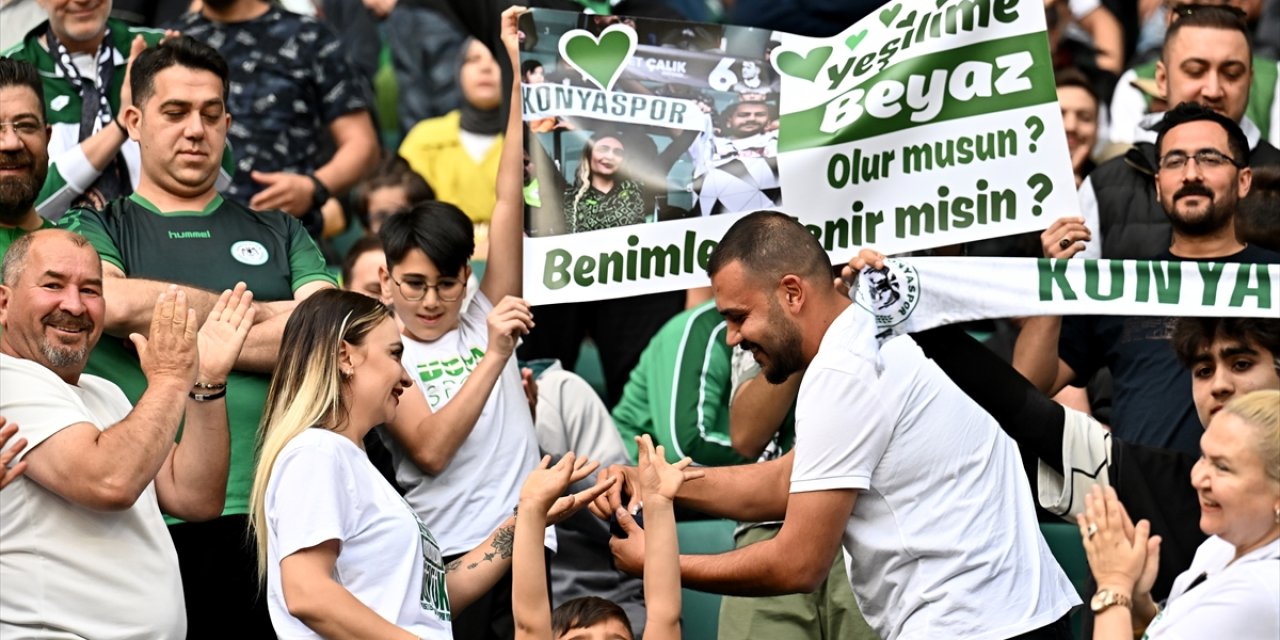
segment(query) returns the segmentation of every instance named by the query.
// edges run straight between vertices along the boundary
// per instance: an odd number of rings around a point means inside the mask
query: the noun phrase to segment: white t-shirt
[[[186,635],[186,613],[176,551],[161,514],[153,481],[128,510],[111,512],[97,511],[73,504],[24,475],[0,492],[0,637],[6,640],[84,638],[108,640],[114,638],[183,639]],[[133,409],[123,392],[111,382],[92,375],[81,375],[77,385],[69,385],[39,363],[0,354],[0,415],[20,427],[19,435],[30,442],[14,463],[62,429],[86,421],[103,431],[125,418]]]
[[[443,555],[450,556],[470,551],[484,541],[511,514],[518,501],[522,482],[539,461],[536,434],[515,358],[508,359],[472,431],[443,472],[434,477],[424,474],[383,429],[378,429],[393,456],[397,482],[408,491],[405,496],[426,526],[436,533]],[[432,342],[422,342],[402,335],[405,350],[401,362],[434,411],[439,411],[459,390],[487,351],[488,329],[486,318],[494,305],[479,291],[459,317],[459,327]],[[549,532],[548,545],[554,544],[554,534]]]
[[[1149,626],[1144,638],[1171,639],[1228,638],[1234,640],[1273,640],[1280,637],[1280,540],[1275,540],[1231,563],[1236,550],[1233,544],[1213,535],[1198,548],[1190,568],[1176,578],[1167,605]],[[1193,588],[1189,587],[1203,575],[1205,579]]]
[[[886,640],[899,638],[1004,639],[1041,627],[1063,617],[1080,600],[1039,533],[1030,491],[1015,443],[905,335],[886,342],[879,353],[884,368],[878,377],[872,315],[852,304],[830,326],[800,386],[796,415],[796,441],[791,493],[855,488],[860,492],[842,540],[851,584],[865,619]]]
[[[443,640],[452,639],[450,608],[441,553],[430,532],[370,462],[365,452],[344,436],[325,429],[311,428],[294,438],[282,450],[272,470],[265,497],[265,510],[268,527],[268,607],[273,627],[281,640],[321,637],[288,612],[281,586],[280,563],[286,556],[329,540],[339,540],[340,546],[333,577],[354,596],[385,619],[423,638]]]

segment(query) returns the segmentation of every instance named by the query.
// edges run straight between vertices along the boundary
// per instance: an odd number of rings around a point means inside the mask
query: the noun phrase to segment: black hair
[[[1261,318],[1229,318],[1184,317],[1174,319],[1171,342],[1179,360],[1189,370],[1201,356],[1202,351],[1209,348],[1216,339],[1237,340],[1246,344],[1251,344],[1267,349],[1276,360],[1270,364],[1280,370],[1280,320]]]
[[[422,250],[443,276],[452,276],[460,273],[474,251],[474,228],[470,219],[458,208],[451,204],[434,200],[416,204],[406,211],[392,215],[378,232],[387,257],[388,267],[398,264],[414,249]]]
[[[1251,69],[1253,49],[1250,32],[1241,12],[1236,7],[1212,5],[1196,5],[1193,11],[1178,13],[1179,17],[1170,24],[1165,35],[1162,57],[1169,51],[1169,44],[1182,28],[1207,28],[1238,31],[1244,39],[1249,52],[1245,62]],[[1164,57],[1164,61],[1167,66],[1171,61]]]
[[[614,618],[623,623],[629,633],[633,633],[629,618],[626,613],[618,604],[603,598],[592,596],[587,596],[569,600],[557,607],[552,614],[552,623],[553,637],[559,637],[571,630],[590,627]]]
[[[1248,244],[1256,244],[1273,251],[1280,251],[1280,191],[1280,166],[1259,166],[1253,170],[1252,182],[1248,195],[1239,202],[1236,217],[1236,228],[1239,239]]]
[[[341,268],[341,278],[344,288],[349,287],[350,285],[355,264],[363,254],[373,251],[379,251],[383,248],[380,238],[372,235],[366,235],[359,238],[350,248],[344,257]]]
[[[544,67],[543,63],[537,60],[531,59],[522,62],[520,67],[521,77],[522,79],[529,73],[538,68]]]
[[[1168,132],[1181,125],[1197,121],[1211,121],[1222,127],[1227,133],[1229,151],[1238,166],[1248,166],[1250,154],[1248,140],[1238,124],[1226,116],[1198,103],[1184,102],[1166,112],[1157,126],[1159,132],[1156,143],[1157,153],[1163,156],[1163,141]]]
[[[1075,67],[1068,67],[1054,72],[1055,82],[1057,88],[1068,87],[1076,87],[1085,90],[1093,99],[1095,103],[1100,104],[1100,102],[1097,91],[1083,71]]]
[[[226,61],[216,49],[194,38],[185,35],[168,39],[164,43],[144,49],[134,62],[130,74],[130,86],[135,105],[142,105],[154,93],[154,77],[162,71],[173,66],[180,66],[192,69],[208,71],[218,77],[221,82],[224,101],[229,92],[229,69]]]
[[[356,213],[366,230],[371,228],[368,206],[369,194],[379,189],[396,187],[403,188],[410,206],[422,202],[434,199],[436,194],[425,179],[411,168],[407,161],[397,154],[391,153],[385,155],[375,169],[351,190],[351,200]]]
[[[24,61],[8,58],[0,58],[0,88],[5,88],[13,86],[24,86],[29,88],[35,93],[42,110],[45,103],[44,98],[43,85],[36,68],[32,65]],[[42,122],[44,113],[40,113]]]
[[[710,255],[707,270],[711,277],[733,261],[741,261],[751,277],[768,282],[775,281],[790,273],[812,281],[830,282],[831,265],[827,255],[814,235],[794,218],[776,211],[762,210],[747,215],[733,224]]]

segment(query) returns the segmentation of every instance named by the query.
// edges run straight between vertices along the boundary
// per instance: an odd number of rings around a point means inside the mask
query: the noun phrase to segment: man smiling
[[[8,59],[0,59],[0,258],[4,255],[13,241],[31,231],[53,225],[39,216],[34,206],[35,200],[47,173],[47,148],[49,129],[43,120],[43,95],[39,77],[35,68],[24,62]]]

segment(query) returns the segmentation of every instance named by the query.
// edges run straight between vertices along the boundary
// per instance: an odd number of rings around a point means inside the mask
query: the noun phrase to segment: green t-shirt
[[[100,212],[84,209],[72,210],[60,225],[87,237],[104,260],[120,268],[128,277],[170,282],[218,292],[244,280],[258,302],[293,299],[293,291],[314,280],[335,283],[319,250],[298,220],[279,212],[253,212],[218,195],[203,211],[161,212],[137,193],[111,202]],[[257,431],[266,399],[269,376],[233,371],[227,380],[227,406],[231,440],[231,457],[224,515],[247,513],[252,480]],[[91,356],[85,372],[104,377],[120,386],[135,405],[147,385],[130,342],[104,334]]]
[[[6,227],[0,227],[0,259],[3,259],[12,243],[22,236],[30,232],[20,228],[14,227],[10,228]],[[54,223],[41,217],[41,229],[55,227]]]

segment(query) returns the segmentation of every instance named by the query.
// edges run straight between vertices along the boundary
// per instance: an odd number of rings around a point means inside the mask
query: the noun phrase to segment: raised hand
[[[8,423],[4,417],[0,416],[0,470],[3,474],[0,478],[0,489],[4,488],[24,472],[27,464],[25,459],[9,468],[11,461],[29,444],[25,438],[20,438],[13,442],[12,446],[5,448],[10,438],[18,432],[18,424]]]
[[[692,459],[687,456],[674,464],[666,462],[664,447],[660,445],[655,447],[649,435],[636,436],[639,464],[638,471],[640,488],[643,499],[647,501],[658,495],[673,502],[684,480],[702,476],[702,472],[698,470],[686,471],[687,467],[692,464]]]
[[[505,296],[488,315],[489,339],[488,349],[496,356],[503,359],[510,357],[514,351],[519,338],[527,334],[534,326],[532,313],[527,301],[514,296]]]
[[[170,286],[158,298],[152,314],[149,338],[136,333],[129,336],[136,348],[141,366],[149,386],[161,382],[173,382],[189,389],[195,381],[198,359],[195,310],[189,307],[185,292],[176,286]]]
[[[842,294],[847,296],[855,280],[858,273],[868,266],[877,269],[883,269],[885,256],[879,252],[866,248],[862,248],[857,255],[850,259],[847,265],[841,269],[841,277],[836,279],[835,284]]]
[[[559,498],[547,510],[547,525],[554,525],[570,517],[588,505],[612,485],[614,481],[604,481],[582,491]],[[587,477],[599,467],[599,463],[583,457],[573,461],[573,470],[569,476],[569,484],[571,485]]]
[[[527,477],[522,487],[519,500],[521,505],[544,512],[554,503],[561,498],[571,483],[570,478],[578,462],[585,462],[576,460],[574,452],[568,452],[553,466],[549,466],[551,455],[544,455],[539,464]]]
[[[525,7],[516,5],[518,6],[512,6],[503,11],[501,18],[501,30],[500,37],[503,44],[509,53],[514,52],[518,50],[520,40],[518,24],[520,15],[529,10]],[[520,67],[517,63],[516,68]]]
[[[256,309],[253,304],[252,293],[244,282],[239,282],[233,289],[224,291],[198,332],[199,360],[199,381],[209,383],[223,383],[232,369],[255,319]]]

